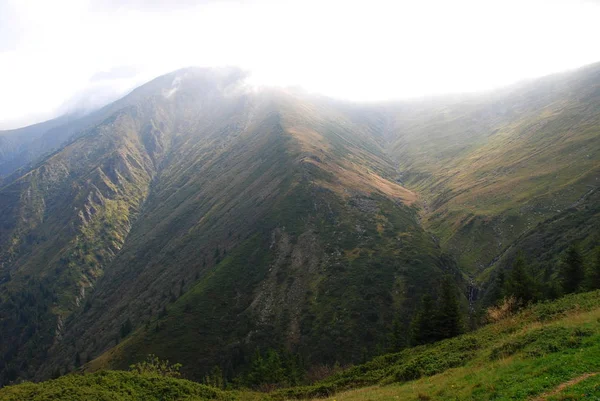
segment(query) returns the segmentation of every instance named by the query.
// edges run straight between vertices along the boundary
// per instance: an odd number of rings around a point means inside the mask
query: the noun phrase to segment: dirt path
[[[532,400],[533,401],[546,401],[548,397],[559,394],[560,392],[569,387],[575,385],[584,380],[590,377],[597,375],[599,373],[588,373],[572,379],[557,386],[554,390],[547,392]]]

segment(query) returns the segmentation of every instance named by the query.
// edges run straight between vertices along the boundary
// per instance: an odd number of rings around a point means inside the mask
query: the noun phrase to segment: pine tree
[[[448,276],[443,279],[438,309],[435,318],[435,328],[436,336],[438,340],[446,338],[450,338],[458,335],[463,332],[462,321],[459,302],[458,301],[453,281],[450,276]]]
[[[428,294],[422,297],[420,308],[414,317],[411,323],[411,345],[417,345],[424,344],[433,342],[437,340],[437,337],[435,327],[434,303],[432,297]]]
[[[225,382],[223,377],[223,373],[222,369],[218,366],[214,366],[210,373],[211,374],[206,375],[204,379],[204,384],[213,387],[221,389],[225,389]]]
[[[404,348],[405,344],[405,339],[404,328],[402,323],[400,319],[396,318],[392,323],[392,330],[389,336],[389,340],[388,351],[391,352],[396,352]]]
[[[595,251],[595,259],[591,265],[589,281],[589,285],[592,290],[596,289],[600,289],[600,247],[597,247]]]
[[[583,259],[577,246],[571,245],[567,251],[566,257],[562,265],[562,284],[564,293],[572,293],[579,290],[584,279],[585,272],[584,268]]]
[[[81,358],[79,353],[77,352],[75,356],[75,367],[79,367],[81,364]]]
[[[506,284],[506,276],[504,270],[499,270],[497,273],[495,278],[493,282],[489,297],[490,303],[494,305],[499,303],[504,297],[505,288]]]
[[[525,259],[522,253],[519,253],[516,258],[506,284],[504,294],[506,296],[513,296],[521,304],[525,304],[535,299],[535,284],[533,279],[528,272]]]

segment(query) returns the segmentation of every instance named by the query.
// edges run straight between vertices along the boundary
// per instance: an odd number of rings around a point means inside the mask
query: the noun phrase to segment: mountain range
[[[577,242],[586,256],[600,241],[600,63],[487,93],[385,103],[351,103],[290,90],[249,87],[241,70],[188,68],[156,78],[117,101],[86,115],[71,115],[17,130],[0,132],[0,383],[21,379],[40,380],[83,366],[87,371],[126,367],[150,354],[182,363],[185,376],[199,380],[217,365],[231,378],[243,371],[257,350],[275,349],[294,354],[311,366],[356,363],[410,341],[409,326],[423,295],[439,296],[441,280],[450,277],[463,311],[470,316],[489,304],[498,273],[510,268],[518,254],[524,254],[539,281],[551,282],[557,278],[559,263],[569,245]],[[395,326],[400,328],[395,340],[389,338]]]

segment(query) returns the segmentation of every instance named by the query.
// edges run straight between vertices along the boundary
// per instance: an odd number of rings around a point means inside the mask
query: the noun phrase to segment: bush
[[[136,364],[130,365],[130,371],[140,374],[144,374],[155,375],[165,377],[180,377],[181,375],[179,371],[181,367],[181,364],[170,364],[168,360],[161,361],[157,356],[151,354],[147,356],[145,361],[140,362]]]
[[[517,300],[514,296],[510,296],[503,299],[499,305],[490,307],[487,310],[487,321],[491,323],[497,322],[501,320],[505,319],[515,313],[518,309],[518,304]]]

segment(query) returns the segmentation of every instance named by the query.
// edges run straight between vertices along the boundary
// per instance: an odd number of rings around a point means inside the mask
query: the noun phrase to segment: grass
[[[0,391],[0,401],[48,401],[52,400],[71,401],[158,401],[185,400],[190,401],[213,400],[233,400],[237,398],[234,393],[226,393],[217,389],[186,380],[159,376],[117,371],[105,371],[94,374],[86,375],[68,375],[55,380],[39,383],[24,383],[17,386],[9,386]]]
[[[347,386],[370,384],[369,386],[338,393],[327,398],[333,400],[525,400],[551,392],[561,385],[586,374],[600,372],[600,292],[595,292],[568,297],[557,302],[541,304],[525,311],[520,315],[486,327],[474,333],[429,346],[416,348],[400,353],[393,363],[385,363],[385,359],[394,360],[393,355],[377,358],[368,364],[351,369],[325,381],[331,385],[330,390]],[[596,399],[587,397],[600,395],[598,375],[571,386],[566,386],[548,399]],[[415,371],[416,381],[400,373],[407,372],[409,367],[416,366],[415,361],[421,362],[420,369]],[[469,343],[473,347],[463,347]]]

